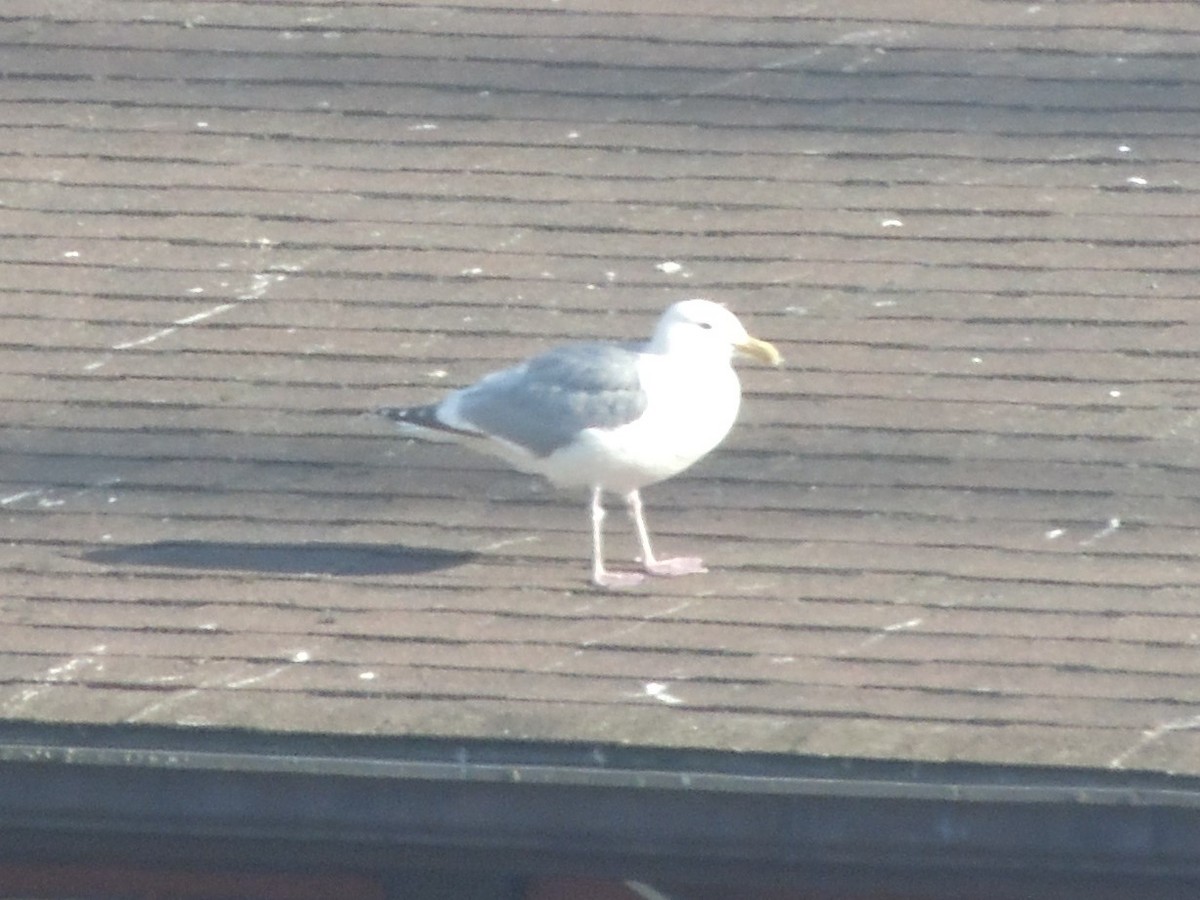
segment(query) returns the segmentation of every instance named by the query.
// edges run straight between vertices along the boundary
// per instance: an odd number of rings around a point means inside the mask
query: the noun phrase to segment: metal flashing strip
[[[921,878],[948,885],[980,874],[1027,883],[1033,874],[1056,889],[1045,896],[1097,896],[1098,887],[1144,881],[1162,888],[1181,884],[1200,896],[1200,779],[1151,773],[814,758],[665,748],[245,732],[117,726],[76,727],[0,722],[0,848],[42,856],[66,853],[136,854],[148,841],[174,844],[179,859],[220,857],[342,861],[351,856],[381,871],[402,861],[452,861],[520,873],[544,871],[655,873],[670,877],[810,880]]]
[[[117,767],[400,780],[491,783],[648,790],[959,802],[1156,806],[1200,809],[1200,779],[1182,777],[1175,785],[1112,773],[1072,769],[1078,781],[1061,783],[1039,779],[1040,770],[1002,767],[946,765],[940,780],[937,764],[921,764],[925,778],[880,777],[880,770],[899,767],[876,761],[862,761],[842,778],[802,774],[809,760],[798,756],[791,761],[796,774],[754,774],[681,768],[629,768],[616,758],[611,765],[528,761],[531,745],[512,742],[513,762],[476,761],[470,751],[473,742],[447,739],[447,761],[360,755],[316,755],[281,752],[287,737],[271,752],[163,747],[159,748],[5,742],[0,735],[0,764],[25,762],[89,767]],[[622,748],[592,748],[592,756],[605,759],[621,756]],[[1010,776],[1004,781],[986,780],[987,772],[1002,769]],[[350,739],[346,750],[358,749]]]

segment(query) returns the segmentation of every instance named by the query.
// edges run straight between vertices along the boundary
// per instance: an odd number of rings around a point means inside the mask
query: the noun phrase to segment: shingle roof
[[[108,2],[55,6],[10,0],[1,109],[0,366],[1,715],[14,721],[167,724],[354,734],[577,740],[843,756],[1200,772],[1198,408],[1196,280],[1199,18],[1192,4],[818,3],[681,4],[651,15],[632,2],[431,6]],[[668,302],[697,294],[727,302],[789,358],[782,372],[746,368],[744,418],[725,448],[684,477],[648,492],[649,514],[664,551],[697,549],[714,571],[620,596],[587,589],[585,508],[486,458],[401,442],[358,413],[382,402],[424,401],[516,357],[568,337],[639,337]]]

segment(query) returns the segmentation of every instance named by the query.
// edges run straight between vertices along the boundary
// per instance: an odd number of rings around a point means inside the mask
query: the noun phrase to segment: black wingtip
[[[374,414],[402,426],[455,435],[474,436],[472,432],[457,429],[443,423],[437,416],[437,404],[416,407],[378,407],[373,410]]]
[[[412,410],[408,408],[379,406],[371,410],[370,414],[396,422],[402,422],[407,421],[409,415]]]
[[[428,428],[438,428],[443,427],[436,417],[436,405],[431,405],[417,407],[378,407],[373,410],[374,414],[393,422]]]

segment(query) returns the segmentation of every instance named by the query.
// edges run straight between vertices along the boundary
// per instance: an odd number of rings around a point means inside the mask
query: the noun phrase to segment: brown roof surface
[[[635,0],[472,0],[443,4],[6,0],[0,90],[0,548],[0,714],[11,719],[623,742],[875,757],[1200,771],[1200,378],[1195,367],[1200,333],[1200,11],[1194,3],[883,2],[665,2],[651,15]],[[667,303],[696,294],[727,302],[789,358],[782,371],[746,367],[743,421],[723,448],[686,475],[647,492],[661,549],[700,551],[714,571],[619,595],[587,589],[585,504],[466,451],[404,443],[359,412],[381,402],[419,402],[554,341],[582,336],[642,336]],[[632,552],[622,519],[612,517],[614,552]]]

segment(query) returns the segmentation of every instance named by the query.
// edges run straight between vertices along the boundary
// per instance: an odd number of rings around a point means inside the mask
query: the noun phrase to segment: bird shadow
[[[399,545],[317,542],[289,543],[249,543],[193,540],[189,541],[164,541],[133,545],[103,547],[80,554],[85,561],[113,565],[134,565],[179,569],[224,570],[284,574],[369,575],[428,573],[465,564],[478,556],[475,552]]]

